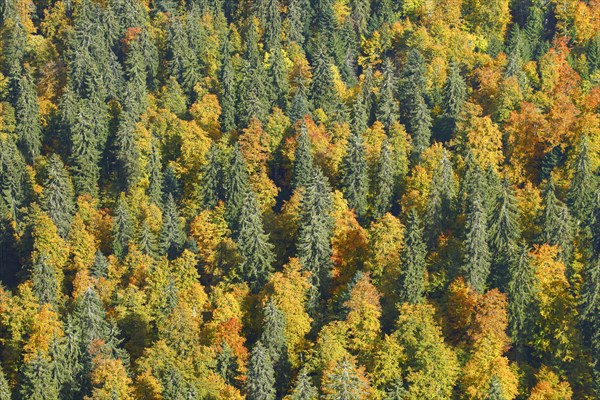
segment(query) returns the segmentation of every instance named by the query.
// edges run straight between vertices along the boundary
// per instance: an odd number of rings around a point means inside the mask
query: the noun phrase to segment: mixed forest
[[[0,400],[191,400],[195,399],[324,400],[572,400],[600,398],[600,0],[1,0],[0,11]]]

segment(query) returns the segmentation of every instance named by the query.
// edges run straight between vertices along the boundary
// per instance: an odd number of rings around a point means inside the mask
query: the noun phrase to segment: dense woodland
[[[600,0],[549,0],[152,0],[1,0],[0,13],[0,400],[109,399],[390,400],[394,399],[555,400],[600,399]]]

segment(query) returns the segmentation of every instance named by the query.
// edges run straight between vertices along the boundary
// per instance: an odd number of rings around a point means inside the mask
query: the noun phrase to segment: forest
[[[0,400],[278,400],[591,400],[600,398],[600,0],[0,0]]]

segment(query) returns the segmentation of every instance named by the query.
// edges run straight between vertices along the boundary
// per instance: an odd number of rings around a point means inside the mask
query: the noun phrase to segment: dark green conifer
[[[117,163],[120,189],[128,193],[139,180],[141,174],[140,157],[140,152],[138,144],[136,142],[136,121],[137,117],[127,110],[123,110],[119,117],[119,121],[116,134],[116,153],[115,158]]]
[[[0,369],[0,400],[11,400],[11,390],[8,382],[1,368]]]
[[[42,131],[41,127],[39,106],[35,84],[33,77],[29,74],[25,74],[18,79],[14,93],[14,103],[16,124],[15,130],[18,140],[18,144],[26,158],[31,163],[40,154],[42,145]]]
[[[469,206],[466,218],[466,234],[463,270],[465,274],[466,280],[477,292],[483,293],[486,287],[487,280],[490,272],[490,255],[488,243],[487,213],[480,195],[477,193],[472,193],[469,202]]]
[[[25,364],[22,371],[21,388],[20,393],[23,399],[34,400],[59,400],[59,389],[57,383],[52,375],[52,367],[51,362],[39,352],[30,361]]]
[[[289,117],[292,122],[297,121],[305,116],[310,114],[309,108],[309,104],[307,96],[307,90],[308,92],[307,83],[299,76],[296,82],[296,89],[290,105]]]
[[[303,44],[305,40],[304,33],[309,22],[308,17],[310,13],[310,4],[308,0],[290,0],[288,3],[287,11],[288,28],[287,37],[289,41],[293,41],[301,45]]]
[[[290,400],[318,400],[318,391],[314,385],[310,377],[307,372],[306,368],[302,368],[299,373],[296,382],[295,386],[290,396]]]
[[[324,399],[329,400],[337,400],[342,399],[355,400],[359,400],[365,397],[366,393],[366,385],[360,378],[357,372],[356,368],[349,359],[345,356],[335,364],[335,368],[326,383],[326,387],[327,393]]]
[[[119,258],[123,258],[127,252],[129,244],[134,234],[134,228],[128,205],[127,204],[124,195],[121,195],[118,200],[116,205],[112,230],[113,240],[112,244],[114,254]]]
[[[227,176],[226,194],[225,198],[227,207],[226,216],[228,223],[233,232],[237,232],[239,221],[239,217],[245,197],[249,190],[249,181],[248,174],[243,155],[237,143],[234,147]]]
[[[432,178],[430,195],[426,205],[425,218],[425,228],[430,245],[435,245],[440,234],[446,229],[450,227],[454,209],[456,197],[452,164],[446,151],[445,150],[443,157]]]
[[[46,303],[52,305],[56,311],[60,294],[60,288],[57,281],[55,268],[49,263],[48,258],[45,254],[37,254],[34,259],[31,272],[32,290],[39,303],[42,305]]]
[[[412,304],[416,304],[421,302],[423,298],[426,267],[426,246],[423,239],[423,232],[419,218],[415,210],[411,209],[408,218],[405,238],[405,242],[401,256],[403,267],[403,271],[400,279],[399,294],[401,302],[407,302]]]
[[[544,243],[561,247],[561,257],[564,262],[568,264],[571,258],[573,242],[573,224],[571,216],[567,206],[555,197],[555,188],[552,179],[550,179],[545,190],[543,221],[540,240]]]
[[[144,254],[151,256],[155,256],[157,251],[157,241],[154,233],[150,227],[147,220],[145,218],[140,225],[138,233],[138,242],[139,250]]]
[[[272,362],[270,358],[267,350],[259,340],[255,345],[251,353],[248,371],[247,386],[247,392],[248,400],[275,400],[276,396],[275,383],[275,374]]]
[[[219,77],[220,89],[220,95],[221,117],[220,115],[221,129],[224,132],[228,132],[235,127],[236,93],[237,92],[234,73],[231,59],[228,40],[225,40],[221,49],[222,58],[221,61],[222,64]]]
[[[494,375],[491,380],[489,389],[485,398],[485,400],[503,400],[505,397],[502,389],[501,382],[497,375]]]
[[[108,277],[108,270],[109,264],[107,259],[104,255],[101,250],[97,250],[95,257],[94,263],[90,271],[92,276],[99,278],[101,277],[106,278]]]
[[[594,209],[597,183],[597,178],[594,173],[590,164],[590,160],[588,139],[584,138],[578,148],[578,153],[575,161],[574,170],[574,174],[568,194],[567,199],[569,205],[577,221],[587,226],[591,221],[592,213]]]
[[[388,131],[391,126],[399,120],[399,105],[395,96],[396,90],[396,82],[395,69],[392,61],[388,58],[386,58],[383,64],[383,79],[380,90],[376,114],[377,120],[381,122]]]
[[[530,261],[529,249],[526,243],[522,243],[519,247],[516,259],[511,260],[509,272],[509,282],[507,286],[509,329],[509,333],[519,352],[522,352],[524,346],[529,340],[535,320],[535,300],[536,302],[534,268]]]
[[[263,0],[266,5],[266,13],[263,25],[264,33],[264,44],[267,51],[272,51],[279,47],[280,47],[281,38],[282,22],[280,11],[279,0]]]
[[[313,78],[310,93],[314,109],[322,108],[327,115],[331,117],[337,104],[336,94],[336,90],[334,86],[334,80],[330,58],[326,49],[322,45],[317,48],[313,63]]]
[[[311,178],[313,167],[313,157],[310,137],[309,137],[306,125],[303,120],[297,142],[297,144],[294,155],[294,161],[291,184],[293,188],[296,188],[306,186],[309,182]]]
[[[269,300],[263,310],[264,317],[263,322],[263,331],[261,337],[261,342],[265,344],[265,348],[271,359],[275,371],[277,392],[281,398],[285,392],[289,384],[290,365],[288,357],[288,350],[287,339],[285,335],[286,320],[284,315],[276,306],[271,299]]]
[[[288,109],[288,94],[290,89],[289,84],[287,67],[286,66],[283,51],[279,43],[272,48],[272,60],[270,64],[269,73],[271,79],[274,104],[285,111]]]
[[[215,207],[219,200],[223,198],[223,171],[221,163],[221,152],[219,147],[214,143],[209,150],[207,157],[207,161],[203,168],[200,190],[200,199],[203,209],[211,209]]]
[[[373,214],[376,219],[380,218],[391,209],[392,205],[395,182],[394,170],[390,145],[387,139],[382,144],[380,156],[377,168],[376,178],[376,190]]]
[[[185,241],[185,234],[182,227],[178,210],[173,196],[169,194],[165,203],[163,211],[162,223],[159,240],[159,246],[161,254],[167,254],[170,259],[176,258],[182,252]]]
[[[346,150],[346,154],[342,162],[343,167],[342,186],[345,198],[348,200],[349,207],[353,209],[359,221],[363,220],[365,216],[367,205],[368,183],[368,167],[365,155],[365,148],[362,136],[357,130],[350,133]]]
[[[465,80],[461,75],[459,65],[453,61],[450,65],[449,72],[443,91],[443,101],[444,115],[446,126],[450,134],[454,132],[456,121],[467,98],[467,88]]]
[[[162,201],[163,175],[162,170],[162,162],[159,148],[156,143],[153,143],[148,159],[147,167],[148,185],[147,193],[150,201],[155,204],[160,205]]]
[[[238,384],[237,377],[239,365],[238,364],[237,359],[230,346],[224,341],[222,341],[220,350],[217,355],[216,360],[216,368],[217,372],[227,383],[236,387]]]
[[[239,220],[239,233],[237,237],[238,251],[242,258],[239,268],[239,278],[248,283],[251,288],[254,292],[258,292],[267,281],[272,271],[272,265],[274,261],[273,245],[268,240],[268,235],[264,233],[262,218],[260,208],[255,195],[250,189],[246,195],[240,211]]]
[[[44,183],[44,189],[42,197],[42,209],[47,212],[57,228],[59,235],[64,238],[68,235],[70,228],[72,218],[75,212],[74,192],[70,177],[64,165],[57,154],[53,154],[49,157],[46,169],[46,179]]]

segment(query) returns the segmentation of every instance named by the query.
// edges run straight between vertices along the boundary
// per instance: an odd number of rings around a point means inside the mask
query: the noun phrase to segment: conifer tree
[[[360,37],[366,33],[368,25],[368,21],[370,17],[371,9],[371,0],[350,0],[349,5],[351,10],[350,15],[356,31],[358,37]]]
[[[415,210],[411,209],[408,217],[404,247],[401,255],[401,259],[403,266],[402,274],[400,280],[399,294],[401,301],[413,304],[421,302],[423,298],[425,280],[426,264],[426,247],[423,238],[423,233],[418,216]]]
[[[56,310],[57,305],[60,294],[60,289],[59,284],[54,267],[49,263],[48,258],[45,254],[40,254],[35,257],[31,271],[32,289],[35,296],[40,304],[41,305],[48,303]]]
[[[264,41],[267,51],[272,51],[279,47],[280,47],[282,24],[279,1],[277,0],[265,0],[266,6],[266,14],[263,26],[264,32]]]
[[[228,40],[225,40],[221,49],[222,59],[221,61],[222,65],[220,71],[219,82],[221,86],[219,99],[222,111],[220,116],[221,128],[222,132],[228,132],[235,127],[236,95],[237,90],[236,87],[234,72],[231,59]]]
[[[182,182],[177,177],[174,169],[172,165],[168,165],[165,170],[162,181],[162,203],[164,204],[166,201],[168,196],[172,195],[174,199],[179,199],[182,195]]]
[[[518,243],[520,236],[519,217],[519,213],[513,188],[507,180],[505,180],[501,191],[496,201],[495,207],[491,216],[489,238],[493,269],[494,281],[499,287],[504,288],[511,262],[516,258]]]
[[[290,400],[318,400],[318,391],[311,381],[311,379],[306,370],[306,368],[303,368],[298,375],[296,383],[294,388],[290,396]]]
[[[289,113],[289,117],[291,121],[297,121],[305,116],[310,114],[309,110],[309,106],[307,92],[308,91],[307,84],[301,77],[297,77],[296,84],[297,88],[291,102]]]
[[[288,109],[288,94],[290,89],[289,84],[288,73],[286,63],[281,45],[278,42],[272,50],[272,61],[270,65],[269,72],[271,79],[274,104],[285,111]]]
[[[588,139],[584,138],[579,146],[574,168],[574,174],[568,194],[568,203],[577,221],[587,226],[590,223],[594,206],[597,183],[597,178],[591,169],[590,160]]]
[[[289,379],[290,367],[288,356],[288,348],[287,339],[285,335],[285,331],[286,323],[284,314],[276,307],[272,300],[269,300],[263,310],[264,315],[263,330],[261,337],[261,342],[265,344],[265,348],[272,362],[275,371],[277,391],[280,397],[286,392]]]
[[[52,375],[52,368],[51,361],[38,352],[35,357],[25,364],[22,372],[21,395],[23,399],[38,400],[59,400],[59,389],[57,383]]]
[[[26,158],[31,163],[40,154],[42,145],[42,131],[41,127],[39,105],[34,81],[32,76],[27,73],[18,79],[14,93],[15,98],[14,103],[16,124],[15,131],[18,138],[18,144]]]
[[[138,244],[140,251],[144,254],[151,256],[155,256],[157,251],[157,241],[154,233],[150,227],[146,218],[141,224],[137,235],[138,239]]]
[[[501,382],[497,375],[494,375],[491,380],[490,387],[486,396],[485,400],[503,400],[505,397],[502,390]]]
[[[348,201],[349,207],[353,209],[359,221],[363,220],[366,212],[368,188],[368,168],[365,156],[365,150],[362,135],[356,130],[350,134],[346,150],[346,154],[343,160],[343,167],[342,186],[345,197]]]
[[[297,144],[294,155],[294,163],[291,184],[293,188],[296,188],[306,186],[310,181],[313,168],[313,158],[310,138],[304,121],[301,126],[300,134],[298,135]]]
[[[274,400],[276,397],[275,382],[275,375],[273,365],[267,350],[259,340],[254,346],[250,358],[250,364],[248,370],[247,391],[249,400]]]
[[[438,236],[446,229],[450,226],[455,204],[456,196],[455,189],[453,183],[453,173],[452,164],[446,151],[445,150],[443,157],[432,178],[430,195],[426,205],[425,220],[425,228],[431,245],[437,243]]]
[[[42,209],[46,211],[56,226],[61,237],[65,238],[68,234],[70,228],[72,217],[75,211],[74,192],[72,184],[68,173],[64,165],[57,154],[52,154],[48,160],[48,164],[46,168],[46,177],[42,199]]]
[[[128,206],[125,199],[124,195],[121,195],[118,200],[115,208],[114,221],[112,230],[113,240],[112,244],[115,255],[119,258],[123,258],[127,252],[128,246],[134,235],[134,230],[133,223]]]
[[[535,319],[535,283],[534,268],[530,260],[529,249],[526,243],[522,243],[519,247],[516,259],[511,261],[509,273],[509,282],[507,286],[509,326],[509,333],[519,352],[522,352],[524,346],[530,337]]]
[[[240,211],[239,222],[239,233],[237,237],[238,250],[242,258],[239,268],[239,278],[249,283],[249,285],[254,292],[258,292],[267,281],[272,271],[272,265],[274,261],[273,245],[268,240],[268,235],[264,231],[260,208],[255,195],[250,189],[246,195]]]
[[[423,151],[428,147],[430,143],[432,120],[429,108],[428,107],[423,96],[419,96],[417,100],[414,108],[411,110],[409,123],[412,133],[413,145],[412,150],[414,159],[417,159]]]
[[[395,97],[396,89],[396,82],[395,69],[392,61],[388,58],[386,58],[383,64],[383,80],[381,85],[376,114],[377,120],[381,122],[388,131],[392,125],[399,120],[399,105]]]
[[[163,183],[162,164],[160,151],[157,145],[153,143],[148,159],[147,167],[148,185],[147,193],[150,201],[160,206],[162,199],[162,191]]]
[[[450,65],[449,72],[443,91],[443,101],[444,115],[449,133],[454,132],[456,121],[467,98],[467,87],[465,82],[460,73],[460,69],[457,63],[453,61]]]
[[[236,357],[231,348],[224,340],[221,344],[221,349],[216,358],[216,369],[219,375],[229,384],[235,386],[237,385],[236,378],[239,366]]]
[[[91,267],[91,271],[92,276],[100,278],[101,277],[108,278],[108,270],[109,264],[107,259],[104,255],[101,250],[97,250],[93,266]]]
[[[226,216],[229,226],[235,234],[238,230],[241,210],[245,197],[249,190],[249,181],[248,172],[246,166],[239,144],[236,143],[234,147],[227,176],[226,195],[225,197],[227,208]]]
[[[326,394],[324,398],[328,400],[346,399],[349,400],[359,400],[365,398],[367,388],[365,382],[361,380],[355,366],[345,355],[342,359],[337,362],[334,369],[329,376],[325,384],[325,388]]]
[[[163,395],[165,399],[193,399],[198,398],[198,394],[194,386],[186,379],[182,375],[178,370],[170,366],[164,374],[162,379]]]
[[[389,212],[392,206],[393,196],[395,184],[395,179],[390,146],[389,142],[386,138],[382,144],[380,156],[377,168],[376,181],[376,194],[373,214],[376,219],[381,218],[385,213]]]
[[[310,4],[308,0],[290,0],[288,3],[287,11],[288,29],[287,36],[290,41],[294,41],[300,45],[304,43],[305,39],[304,35],[305,29],[308,24],[308,17],[310,13]]]
[[[1,368],[0,369],[0,400],[11,400],[11,392],[9,384]]]
[[[136,142],[136,138],[135,125],[137,117],[128,110],[123,110],[119,117],[119,121],[116,136],[116,153],[115,158],[117,162],[119,178],[119,185],[121,190],[128,192],[132,189],[137,182],[141,173],[140,160],[140,153],[139,148]]]
[[[220,159],[221,155],[221,151],[217,145],[213,144],[209,150],[207,157],[207,162],[203,168],[200,192],[201,190],[200,196],[202,208],[207,209],[211,209],[215,207],[219,200],[223,198],[222,185],[223,187],[223,172]]]
[[[22,205],[26,198],[26,194],[24,188],[24,180],[25,162],[21,153],[13,140],[8,138],[0,140],[0,194],[2,201],[6,208],[6,212],[15,220],[17,216],[17,209]]]
[[[161,230],[160,229],[159,244],[161,254],[167,254],[170,259],[176,258],[182,252],[185,241],[185,234],[181,225],[179,213],[173,196],[169,194],[164,206]]]
[[[302,263],[304,269],[311,273],[311,288],[309,292],[309,307],[314,313],[320,299],[328,296],[332,265],[331,257],[332,253],[331,243],[332,229],[332,221],[329,215],[332,205],[330,194],[330,188],[326,178],[319,168],[314,168],[311,180],[302,196],[301,211],[301,218],[297,243],[297,253]]]
[[[567,206],[555,197],[555,187],[551,178],[547,184],[545,192],[543,220],[542,231],[540,239],[544,243],[560,246],[561,250],[561,257],[567,264],[570,259],[572,251],[573,234],[572,219]]]
[[[466,216],[466,234],[463,269],[466,276],[467,281],[477,292],[481,293],[485,290],[486,284],[490,271],[490,254],[488,246],[487,212],[484,207],[483,201],[478,193],[472,193],[468,212]]]
[[[322,45],[317,48],[314,59],[313,79],[310,92],[311,94],[311,99],[314,109],[322,108],[328,116],[333,116],[333,112],[337,104],[336,99],[333,73],[331,67],[330,57],[324,47]]]

